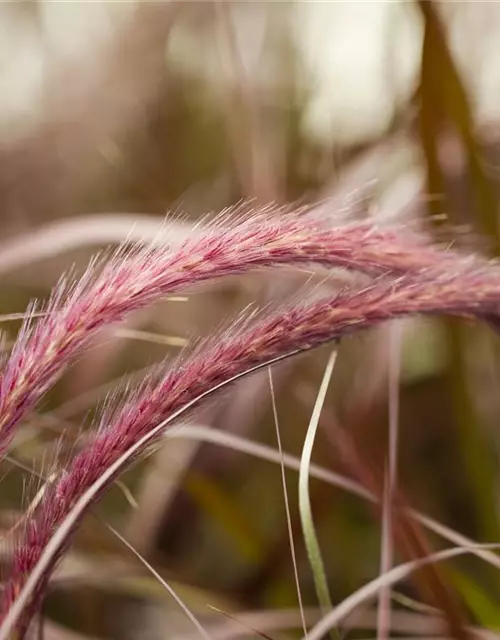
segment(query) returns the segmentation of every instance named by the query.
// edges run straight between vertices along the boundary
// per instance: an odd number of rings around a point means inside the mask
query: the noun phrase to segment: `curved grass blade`
[[[325,570],[320,548],[314,525],[309,493],[309,477],[312,451],[322,409],[337,356],[337,350],[334,350],[330,355],[319,390],[306,435],[303,448],[299,473],[299,505],[300,515],[306,549],[314,580],[316,592],[320,606],[324,613],[332,608],[332,604]],[[338,640],[338,633],[332,633],[332,640]]]

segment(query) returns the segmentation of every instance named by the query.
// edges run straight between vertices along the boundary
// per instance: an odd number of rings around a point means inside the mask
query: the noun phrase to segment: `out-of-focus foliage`
[[[332,223],[364,217],[422,227],[439,240],[498,255],[499,70],[496,60],[500,3],[407,1],[395,2],[39,2],[0,3],[0,226],[0,313],[22,312],[31,297],[44,297],[64,269],[83,267],[97,248],[125,240],[131,229],[150,237],[170,211],[188,234],[202,215],[228,207],[242,199],[301,203],[321,200]],[[301,628],[279,466],[217,445],[175,438],[125,476],[98,506],[103,519],[114,524],[199,615],[213,638],[276,633]],[[498,387],[500,368],[498,341],[488,329],[459,322],[410,320],[401,324],[398,484],[403,500],[477,540],[500,541],[497,493],[499,480]],[[308,285],[309,274],[274,273],[228,280],[161,303],[102,333],[24,425],[11,454],[16,460],[41,473],[73,451],[107,392],[140,379],[151,365],[198,336],[207,336],[228,317],[252,302],[274,305]],[[161,638],[193,634],[193,626],[158,583],[97,519],[89,517],[55,579],[45,609],[45,638]],[[388,444],[390,365],[395,327],[390,326],[342,343],[316,439],[314,462],[356,479],[382,496]],[[380,572],[381,511],[342,491],[311,478],[310,499],[332,598],[335,603]],[[423,572],[400,586],[405,598],[395,597],[392,633],[439,635],[443,631],[429,605],[454,613],[442,587],[453,589],[466,621],[498,629],[500,578],[490,567],[462,558],[448,571]],[[282,448],[299,457],[328,353],[323,351],[273,369]],[[268,377],[266,372],[237,385],[198,416],[200,422],[226,433],[277,446]],[[297,473],[287,470],[291,522],[307,623],[318,619],[317,601],[298,514]],[[6,462],[0,496],[4,531],[24,510],[42,482]],[[395,547],[396,560],[407,560],[442,544],[404,521],[405,544]],[[265,608],[240,624],[220,613]],[[2,323],[7,351],[20,321]],[[368,611],[357,629],[376,629],[376,609]]]

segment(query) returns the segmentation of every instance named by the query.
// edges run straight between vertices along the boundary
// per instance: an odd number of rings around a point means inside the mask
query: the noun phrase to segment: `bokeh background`
[[[500,153],[499,3],[427,1],[361,2],[45,2],[41,1],[0,3],[0,313],[22,313],[31,297],[45,298],[64,270],[82,270],[96,250],[140,238],[161,237],[175,245],[202,216],[233,207],[320,204],[333,225],[358,219],[403,223],[425,230],[437,240],[493,256],[500,251],[498,208]],[[196,415],[196,426],[215,428],[222,435],[218,444],[180,435],[128,472],[97,509],[172,586],[196,613],[213,638],[299,636],[301,625],[291,558],[280,465],[234,450],[234,437],[262,443],[277,454],[276,430],[268,371],[242,381]],[[413,319],[378,328],[341,344],[315,446],[314,462],[356,480],[381,496],[387,464],[389,415],[396,415],[399,433],[398,480],[402,500],[478,541],[499,541],[499,347],[490,329],[462,321]],[[155,363],[175,354],[193,339],[210,333],[250,303],[275,304],[305,287],[310,274],[278,270],[208,284],[158,304],[101,333],[20,430],[11,458],[41,473],[76,449],[108,392],[140,380]],[[38,631],[44,638],[193,638],[195,631],[183,612],[138,559],[97,520],[89,516],[53,582]],[[380,571],[381,512],[344,490],[310,479],[311,502],[333,600],[338,602]],[[299,457],[328,354],[328,347],[271,370],[283,450]],[[500,630],[499,573],[476,560],[460,559],[438,574],[462,608],[467,622]],[[416,578],[400,585],[393,601],[392,636],[427,637],[443,634],[433,599]],[[40,487],[40,480],[5,461],[0,488],[1,525],[7,531]],[[309,623],[320,616],[297,509],[297,473],[285,472],[302,595]],[[376,636],[377,607],[367,607],[343,632],[361,638]],[[395,546],[397,560],[444,544],[434,536],[419,530],[422,545]],[[19,327],[19,319],[1,316],[6,355]]]

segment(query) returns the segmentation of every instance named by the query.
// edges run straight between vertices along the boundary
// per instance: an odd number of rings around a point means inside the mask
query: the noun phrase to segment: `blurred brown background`
[[[500,31],[500,4],[492,2],[9,2],[0,4],[0,224],[0,312],[22,312],[32,296],[45,297],[62,272],[73,265],[78,272],[97,249],[132,239],[157,237],[161,226],[169,243],[186,236],[199,217],[251,198],[253,205],[321,202],[332,223],[363,218],[411,224],[468,249],[495,255],[500,247],[498,224],[499,101],[500,73],[497,38]],[[477,540],[500,540],[498,501],[498,344],[488,329],[463,322],[414,319],[379,329],[342,343],[315,448],[314,461],[381,491],[387,457],[389,389],[399,391],[399,486],[407,502]],[[98,509],[164,577],[171,581],[215,637],[297,634],[300,624],[279,465],[245,455],[226,444],[207,444],[194,437],[173,439],[123,478],[124,486],[113,489]],[[102,333],[21,430],[13,455],[20,461],[45,472],[64,430],[65,455],[108,392],[124,380],[139,380],[147,369],[198,336],[205,336],[250,302],[277,303],[306,283],[309,275],[280,271],[219,281],[153,307]],[[46,606],[46,638],[171,638],[194,634],[192,625],[159,584],[100,523],[89,517],[74,548],[61,567]],[[379,572],[380,512],[341,490],[311,479],[311,500],[333,599],[339,600]],[[198,414],[199,425],[277,447],[268,376],[266,372],[241,382]],[[329,349],[272,369],[283,449],[299,456]],[[447,575],[471,622],[500,629],[498,574],[474,560],[460,560]],[[1,490],[2,518],[7,528],[40,485],[6,463]],[[302,592],[312,621],[319,615],[297,511],[297,473],[286,473]],[[409,610],[398,601],[394,635],[426,633],[427,610]],[[257,611],[246,628],[206,605],[228,612]],[[374,636],[376,612],[369,609],[360,637]],[[399,588],[407,597],[425,600],[416,582],[410,581]],[[20,323],[4,322],[6,352]],[[428,545],[437,549],[442,543],[430,535]],[[400,373],[388,375],[395,361]]]

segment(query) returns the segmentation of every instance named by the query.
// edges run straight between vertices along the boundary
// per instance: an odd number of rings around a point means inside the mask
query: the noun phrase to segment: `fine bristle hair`
[[[149,380],[131,393],[115,412],[105,414],[106,424],[101,423],[89,445],[75,456],[62,477],[48,488],[35,515],[28,524],[26,539],[16,550],[10,581],[6,585],[3,601],[3,612],[7,612],[58,526],[84,493],[103,478],[125,455],[126,463],[120,463],[120,471],[159,436],[158,426],[222,383],[278,356],[305,351],[329,341],[375,325],[382,321],[413,314],[449,313],[473,317],[489,314],[497,317],[500,300],[499,267],[465,269],[460,264],[456,270],[438,275],[431,269],[395,278],[380,277],[369,285],[355,291],[340,292],[329,297],[290,306],[276,313],[267,312],[251,321],[241,318],[222,335],[218,341],[208,340],[170,367],[156,384]],[[31,613],[39,600],[48,573],[32,597]],[[117,477],[115,470],[97,495]],[[60,551],[53,560],[52,566],[60,555]]]
[[[434,246],[423,236],[397,227],[378,227],[367,221],[331,227],[326,216],[313,207],[285,208],[273,205],[252,209],[246,202],[200,225],[197,232],[174,249],[154,245],[124,246],[94,259],[79,280],[71,274],[62,277],[45,306],[33,303],[0,377],[0,453],[4,455],[19,423],[32,410],[45,392],[55,383],[99,329],[178,290],[215,278],[271,267],[310,264],[360,271],[368,276],[365,284],[332,292],[323,286],[312,293],[296,292],[289,303],[274,309],[270,303],[264,309],[248,308],[221,329],[182,352],[178,359],[162,364],[124,395],[121,388],[110,394],[100,412],[90,441],[66,463],[63,472],[47,487],[14,549],[11,571],[3,593],[1,616],[6,620],[58,529],[81,502],[81,510],[64,537],[34,585],[14,627],[21,638],[38,606],[51,573],[86,510],[118,476],[132,462],[162,435],[165,426],[220,388],[255,369],[392,319],[414,314],[449,314],[486,319],[494,326],[500,326],[500,263]],[[44,310],[44,316],[34,319],[38,310]]]

